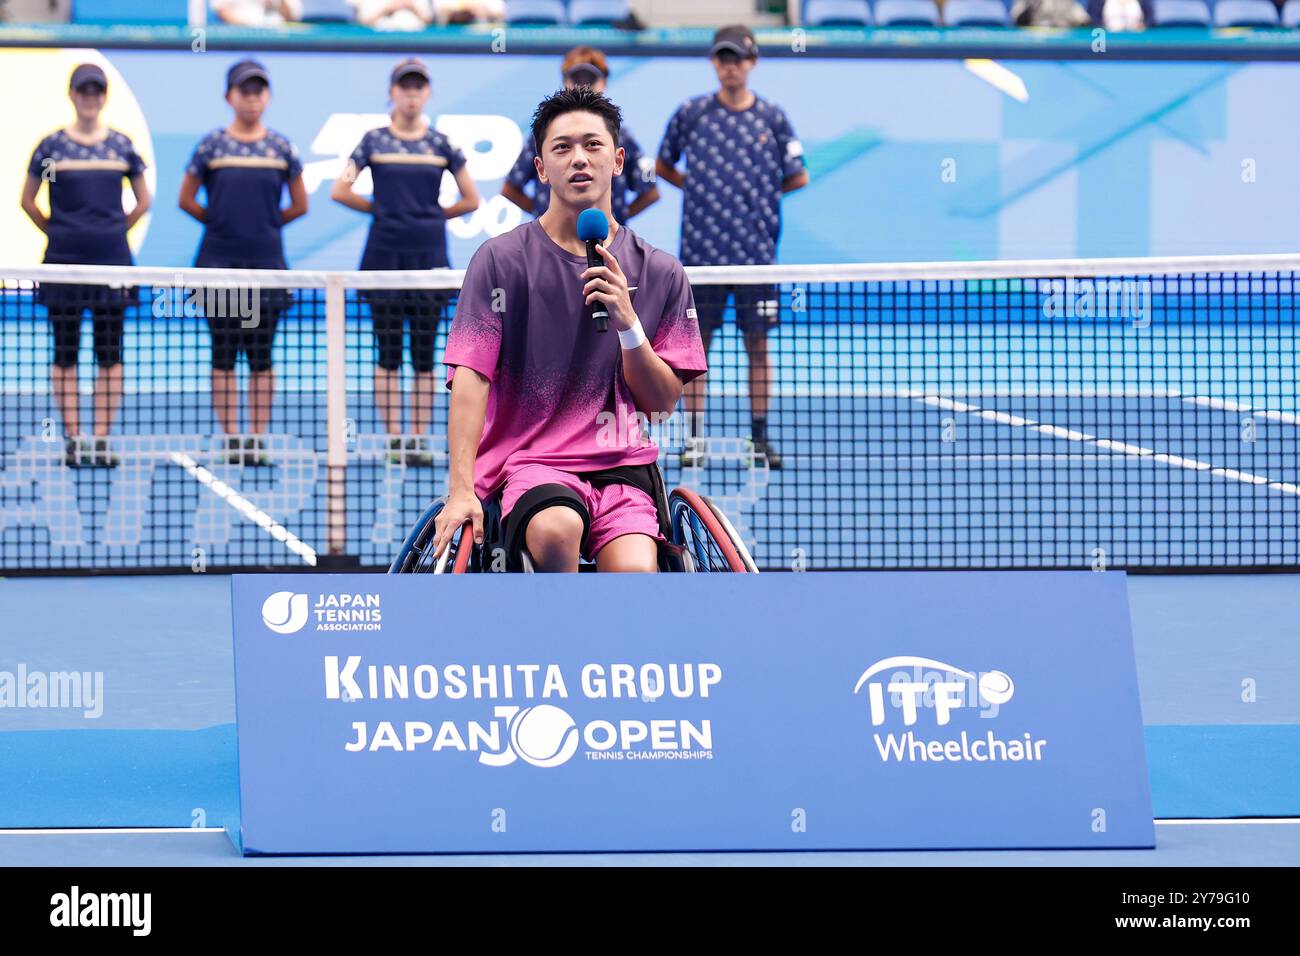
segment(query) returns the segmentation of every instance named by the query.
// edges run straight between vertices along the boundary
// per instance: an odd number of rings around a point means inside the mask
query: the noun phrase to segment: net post
[[[325,299],[327,377],[326,429],[327,511],[327,551],[332,556],[344,555],[346,547],[346,469],[347,459],[346,436],[346,382],[345,291],[343,277],[335,272],[326,276]]]

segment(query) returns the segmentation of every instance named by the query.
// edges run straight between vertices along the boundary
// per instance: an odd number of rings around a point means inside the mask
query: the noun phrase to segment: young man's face
[[[746,87],[749,75],[756,64],[755,58],[744,58],[733,52],[724,49],[711,59],[719,82],[722,87],[731,91],[742,90]]]
[[[540,154],[536,160],[540,181],[551,188],[551,203],[558,202],[581,209],[604,205],[611,188],[612,177],[622,171],[625,151],[616,145],[603,119],[594,113],[571,112],[559,115],[550,123]]]

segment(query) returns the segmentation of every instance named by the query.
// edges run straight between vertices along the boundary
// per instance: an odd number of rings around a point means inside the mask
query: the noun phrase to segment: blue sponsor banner
[[[243,575],[232,578],[243,851],[250,853],[314,853],[949,848],[1151,847],[1155,844],[1125,579],[1116,572],[963,572],[633,576],[512,576]]]

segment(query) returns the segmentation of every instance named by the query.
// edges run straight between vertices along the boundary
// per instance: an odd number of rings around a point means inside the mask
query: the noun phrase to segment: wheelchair
[[[661,572],[718,572],[759,573],[746,544],[723,512],[708,497],[681,486],[666,494],[656,465],[650,465],[655,500],[660,522],[660,533],[666,540],[659,542],[658,566]],[[434,554],[435,521],[447,503],[444,497],[432,502],[414,525],[389,568],[389,573],[468,573],[502,571],[533,573],[533,565],[519,534],[509,541],[500,514],[500,495],[484,502],[484,537],[482,545],[473,544],[469,522],[454,534],[451,544],[439,555]],[[534,514],[555,501],[541,500],[528,514]],[[582,570],[594,570],[594,565],[583,565]]]

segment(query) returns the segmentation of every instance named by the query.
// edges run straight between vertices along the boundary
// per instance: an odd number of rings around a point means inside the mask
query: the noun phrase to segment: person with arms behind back
[[[393,105],[390,125],[367,131],[332,188],[331,199],[373,217],[360,266],[361,271],[448,268],[446,220],[477,210],[480,198],[463,153],[432,127],[422,113],[432,93],[428,67],[417,58],[399,62],[390,75],[389,95]],[[377,348],[374,388],[375,401],[390,440],[390,461],[429,467],[433,456],[417,447],[432,417],[434,394],[434,342],[446,295],[428,290],[374,289],[362,293],[369,302]],[[411,420],[412,437],[402,449],[402,409],[400,377],[404,330],[409,323],[413,377]],[[444,173],[451,173],[462,195],[459,201],[444,209],[439,202]],[[374,199],[369,200],[353,191],[359,173],[371,169]]]
[[[748,90],[748,77],[756,65],[758,50],[751,31],[741,25],[719,29],[709,52],[721,89],[684,102],[669,120],[657,161],[658,177],[684,190],[680,257],[685,265],[768,265],[775,262],[780,227],[781,196],[809,183],[801,146],[783,109]],[[735,285],[696,288],[706,352],[714,331],[720,327],[728,297],[734,298],[736,319],[748,355],[753,455],[764,457],[771,468],[781,468],[782,460],[768,433],[768,409],[772,373],[767,330],[779,321],[779,289],[773,285]],[[703,419],[705,403],[704,380],[695,380],[686,391],[688,442],[680,460],[683,467],[702,467],[706,462]],[[687,165],[684,173],[674,167],[684,153]]]
[[[195,265],[201,268],[287,269],[281,233],[283,226],[307,213],[307,198],[298,151],[285,136],[267,128],[261,120],[270,99],[269,74],[259,62],[248,60],[237,62],[227,73],[226,99],[235,114],[230,125],[207,134],[195,149],[182,180],[179,207],[205,226]],[[263,437],[269,425],[274,393],[272,346],[278,318],[290,303],[286,289],[265,289],[251,296],[254,312],[250,322],[235,305],[244,296],[228,290],[219,295],[205,294],[205,314],[212,336],[212,392],[215,415],[226,436],[227,462],[248,465],[269,465]],[[249,366],[249,436],[240,443],[238,388],[235,367],[240,351],[246,354]],[[206,206],[196,200],[201,186],[206,192]],[[286,188],[290,199],[288,207],[280,206]]]
[[[77,121],[43,139],[32,155],[20,200],[23,210],[48,239],[44,260],[45,264],[133,265],[127,232],[147,211],[152,201],[144,177],[145,165],[129,138],[99,122],[109,85],[103,69],[96,64],[81,64],[73,70],[69,91]],[[37,293],[51,320],[54,345],[52,385],[65,430],[64,455],[67,466],[115,466],[116,459],[108,448],[108,436],[123,390],[122,344],[125,308],[135,288],[43,283]],[[83,313],[91,312],[94,350],[98,368],[94,393],[94,439],[90,446],[81,434],[77,362]],[[42,183],[48,183],[50,215],[46,216],[35,203]],[[137,201],[129,214],[123,208],[123,179],[129,183]]]

